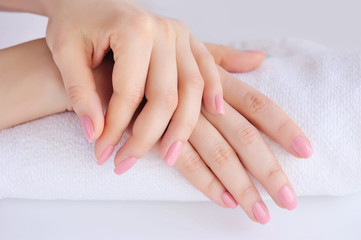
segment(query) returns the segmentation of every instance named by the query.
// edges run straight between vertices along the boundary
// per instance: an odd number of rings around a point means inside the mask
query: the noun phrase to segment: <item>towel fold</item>
[[[305,41],[289,39],[276,39],[263,41],[242,42],[235,45],[243,49],[254,48],[267,51],[268,57],[260,68],[252,72],[243,74],[235,74],[239,79],[253,86],[275,101],[301,127],[312,143],[314,150],[313,156],[308,159],[296,159],[267,137],[263,136],[288,176],[297,195],[342,195],[361,191],[361,61],[361,51],[336,52],[319,45]],[[150,153],[140,160],[126,174],[118,176],[114,174],[112,160],[101,166],[97,166],[93,151],[94,145],[87,143],[77,116],[73,113],[66,112],[30,122],[0,132],[0,198],[110,200],[163,200],[186,201],[210,201],[189,183],[174,169],[166,165],[158,155]],[[264,198],[269,197],[257,181],[254,182]]]

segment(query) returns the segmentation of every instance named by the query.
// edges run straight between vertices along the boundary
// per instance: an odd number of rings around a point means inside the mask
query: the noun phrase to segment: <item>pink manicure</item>
[[[97,165],[101,165],[105,163],[109,158],[112,154],[114,150],[115,147],[114,146],[110,146],[108,147],[104,150],[97,163],[99,164]]]
[[[296,136],[293,140],[291,146],[292,144],[293,149],[302,157],[304,158],[308,158],[313,154],[313,150],[309,143],[308,143],[306,139],[301,136]]]
[[[93,126],[92,122],[89,116],[85,115],[84,115],[80,118],[82,126],[88,141],[91,142],[93,137],[94,137],[94,133]]]
[[[181,152],[183,145],[184,144],[180,141],[176,141],[178,142],[173,143],[169,149],[165,157],[165,161],[169,166],[173,166],[175,163],[178,157]]]
[[[279,190],[278,195],[279,198],[282,203],[288,210],[292,210],[292,209],[296,208],[297,204],[297,199],[295,194],[291,188],[289,186],[285,185]]]
[[[222,96],[218,94],[217,96],[216,94],[215,101],[216,109],[217,113],[222,114],[222,115],[225,114],[224,100],[223,100]]]
[[[138,160],[134,157],[130,157],[124,160],[119,164],[115,167],[114,172],[118,175],[122,174],[129,170],[137,161]]]
[[[253,50],[246,50],[243,52],[253,53],[266,54],[266,52],[265,51]]]
[[[253,210],[254,215],[259,223],[261,224],[265,224],[270,220],[270,216],[267,209],[264,204],[264,203],[260,201],[255,203],[254,203],[252,207],[252,212]]]
[[[229,192],[225,191],[226,192],[223,192],[221,197],[222,197],[223,202],[229,207],[233,209],[237,207],[238,205],[238,203],[237,202]]]

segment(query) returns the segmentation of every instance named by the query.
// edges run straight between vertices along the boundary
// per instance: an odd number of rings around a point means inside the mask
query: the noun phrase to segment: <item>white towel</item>
[[[283,108],[304,131],[312,143],[314,150],[313,156],[308,159],[297,159],[286,152],[265,136],[276,157],[289,177],[297,195],[342,195],[361,191],[361,109],[360,105],[361,95],[361,51],[334,52],[322,46],[304,41],[280,39],[276,40],[243,43],[239,43],[238,47],[266,50],[269,56],[258,70],[244,74],[235,74],[238,78],[252,85],[271,98]],[[111,160],[102,166],[97,166],[93,151],[93,144],[88,144],[84,136],[79,120],[74,113],[61,113],[5,130],[0,132],[0,198],[53,199],[151,200],[200,201],[209,201],[206,197],[185,180],[176,170],[166,165],[160,157],[152,153],[139,160],[133,168],[123,175],[118,176],[113,173],[113,164]],[[268,197],[264,190],[256,183],[263,197]]]

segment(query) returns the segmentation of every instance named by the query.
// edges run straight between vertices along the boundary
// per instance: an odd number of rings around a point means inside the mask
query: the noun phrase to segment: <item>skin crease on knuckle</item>
[[[174,112],[176,109],[178,105],[178,95],[177,91],[170,90],[165,93],[161,94],[153,99],[155,100],[153,101],[157,102],[157,106],[158,106],[163,109],[164,109],[168,112]]]
[[[71,104],[72,106],[76,105],[80,102],[87,98],[88,94],[85,93],[85,88],[82,86],[78,86],[75,85],[68,87],[66,90],[67,93]]]
[[[204,87],[204,82],[202,76],[200,74],[197,74],[193,75],[187,76],[186,80],[188,85],[197,92],[201,94],[203,93]]]
[[[254,145],[258,143],[260,138],[260,136],[258,130],[250,124],[248,123],[243,123],[236,132],[237,132],[237,137],[242,146],[250,145]]]
[[[235,153],[233,151],[230,146],[226,146],[225,144],[217,144],[210,149],[212,149],[212,153],[214,156],[214,162],[217,168],[225,168],[230,166],[232,162],[232,159],[237,158]]]
[[[257,92],[248,92],[245,96],[246,103],[248,103],[249,110],[253,113],[256,113],[263,110],[264,109],[268,106],[269,100],[266,96],[261,93]]]
[[[183,155],[182,160],[183,158],[182,164],[186,170],[188,172],[193,173],[197,171],[202,168],[203,164],[202,165],[202,160],[196,153],[191,150],[189,150]]]

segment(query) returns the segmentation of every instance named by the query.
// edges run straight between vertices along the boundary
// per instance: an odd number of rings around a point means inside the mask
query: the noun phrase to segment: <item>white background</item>
[[[56,201],[2,200],[0,204],[0,240],[39,239],[321,239],[361,239],[361,193],[344,197],[300,197],[297,209],[290,212],[278,208],[273,202],[265,201],[271,213],[271,222],[265,226],[250,222],[240,208],[234,210],[221,208],[212,203],[145,202]],[[204,41],[223,43],[228,43],[242,39],[254,39],[274,37],[288,37],[303,38],[322,43],[335,49],[361,48],[360,3],[356,0],[332,1],[320,0],[316,1],[246,0],[207,1],[203,0],[158,0],[149,1],[143,0],[147,6],[160,13],[184,20],[190,27],[194,34]],[[25,14],[0,13],[0,48],[5,47],[28,40],[44,36],[46,24],[46,18]]]

